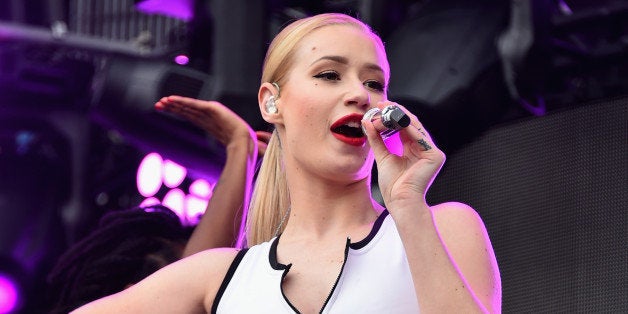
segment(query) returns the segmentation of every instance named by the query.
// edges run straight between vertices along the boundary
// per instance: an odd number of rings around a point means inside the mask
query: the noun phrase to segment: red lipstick
[[[353,146],[363,146],[366,142],[366,138],[362,130],[361,125],[361,121],[364,115],[355,113],[354,114],[350,114],[343,117],[334,122],[330,128],[331,131],[334,137],[343,142]]]

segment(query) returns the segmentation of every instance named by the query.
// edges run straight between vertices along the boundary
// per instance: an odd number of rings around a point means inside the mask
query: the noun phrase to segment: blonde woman
[[[205,313],[316,313],[414,313],[476,313],[501,311],[501,289],[498,267],[483,223],[472,208],[456,202],[429,206],[425,200],[426,191],[446,159],[418,119],[408,111],[411,125],[398,133],[404,150],[398,154],[391,153],[371,121],[361,119],[370,108],[391,105],[386,96],[390,73],[383,44],[366,24],[343,14],[322,14],[293,22],[276,36],[267,53],[258,95],[260,110],[264,119],[276,126],[268,145],[249,211],[246,228],[248,245],[246,249],[215,249],[202,252],[170,265],[125,291],[89,304],[76,313]],[[386,208],[377,203],[370,195],[370,173],[375,160],[378,167],[378,181]]]

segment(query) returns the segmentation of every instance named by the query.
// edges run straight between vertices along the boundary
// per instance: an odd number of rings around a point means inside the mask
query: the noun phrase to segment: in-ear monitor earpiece
[[[268,100],[267,100],[265,105],[266,107],[266,112],[270,114],[276,114],[278,111],[276,104],[275,96],[273,96],[271,95]]]

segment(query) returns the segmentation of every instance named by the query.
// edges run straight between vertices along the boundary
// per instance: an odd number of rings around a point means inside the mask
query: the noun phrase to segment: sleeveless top
[[[418,313],[419,309],[412,278],[404,248],[392,217],[385,210],[378,218],[368,236],[359,242],[352,243],[347,239],[344,262],[338,278],[319,313]],[[234,259],[215,298],[211,313],[300,313],[285,296],[281,287],[282,280],[289,272],[291,264],[285,265],[277,262],[276,253],[279,238],[275,237],[271,240],[240,251]]]

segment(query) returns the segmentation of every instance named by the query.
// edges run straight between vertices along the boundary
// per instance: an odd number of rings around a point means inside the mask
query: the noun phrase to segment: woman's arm
[[[213,193],[205,212],[193,232],[184,249],[183,258],[207,249],[219,247],[233,247],[241,243],[237,243],[245,205],[249,200],[256,158],[246,146],[251,144],[248,139],[244,141],[236,141],[226,147],[226,162],[223,168],[219,179],[214,188]]]
[[[71,312],[76,314],[89,313],[206,313],[210,311],[214,298],[233,259],[238,251],[234,249],[216,249],[202,252],[169,265],[163,268],[136,284],[116,294],[89,303]]]
[[[421,311],[425,313],[476,313],[501,311],[501,288],[499,273],[491,245],[488,239],[484,225],[473,209],[458,203],[447,203],[430,208],[425,201],[425,196],[430,185],[445,161],[445,156],[436,146],[427,132],[417,118],[406,110],[412,121],[410,126],[400,131],[399,138],[404,150],[397,155],[390,153],[371,123],[363,122],[370,144],[373,149],[377,163],[379,184],[386,206],[395,222],[406,251]],[[384,102],[377,105],[382,107],[392,103]]]
[[[405,247],[422,311],[427,313],[436,312],[456,312],[467,313],[478,312],[501,313],[501,281],[495,256],[483,222],[474,210],[466,205],[458,203],[444,203],[425,210],[415,205],[414,210],[410,208],[398,208],[398,213],[394,219]]]
[[[240,229],[244,206],[249,200],[255,164],[258,156],[258,146],[262,154],[265,147],[264,138],[264,132],[254,133],[245,121],[221,103],[177,96],[171,96],[160,99],[155,105],[156,109],[175,114],[191,122],[202,129],[226,147],[226,162],[207,208],[202,218],[196,227],[184,250],[183,257],[208,249],[218,247],[231,247],[235,245]]]
[[[459,203],[446,203],[436,206],[432,206],[432,212],[436,228],[444,246],[460,272],[477,297],[491,314],[501,312],[501,280],[497,262],[488,233],[482,220],[475,210],[467,205]]]

